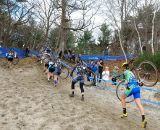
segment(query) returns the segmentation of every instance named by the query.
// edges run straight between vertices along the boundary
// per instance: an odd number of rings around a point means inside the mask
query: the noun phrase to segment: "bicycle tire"
[[[63,66],[61,70],[61,74],[60,75],[61,79],[67,79],[69,75],[69,70],[65,67]]]
[[[116,94],[117,98],[121,101],[121,98],[120,98],[122,94],[124,94],[125,89],[126,91],[126,87],[124,85],[125,80],[122,80],[121,83],[120,81],[116,87]],[[134,100],[133,96],[128,97],[126,99],[126,103],[130,103],[134,101]],[[121,91],[122,89],[122,93]]]
[[[137,75],[139,80],[143,83],[144,86],[149,87],[153,87],[158,81],[158,71],[156,66],[150,61],[144,61],[142,62],[141,62],[136,70]]]

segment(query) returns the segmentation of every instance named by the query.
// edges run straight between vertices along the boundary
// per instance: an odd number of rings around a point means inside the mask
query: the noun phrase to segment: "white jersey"
[[[109,78],[110,72],[108,71],[103,71],[102,74],[102,79],[105,80],[109,80]]]

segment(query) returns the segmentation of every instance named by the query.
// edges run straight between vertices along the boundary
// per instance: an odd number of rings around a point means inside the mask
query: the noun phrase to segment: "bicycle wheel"
[[[143,82],[144,86],[151,87],[155,85],[158,81],[158,71],[156,67],[152,62],[148,61],[144,61],[141,63],[140,64],[136,70],[137,72],[138,79],[142,82]]]
[[[65,67],[63,66],[61,70],[61,72],[60,76],[62,79],[66,79],[67,78],[69,74],[69,70]]]
[[[1,64],[0,64],[2,68],[3,66],[4,69],[9,68],[9,65],[7,59],[2,59]]]
[[[124,93],[125,89],[126,91],[126,86],[124,84],[125,80],[121,80],[123,81],[119,82],[116,88],[116,94],[117,98],[121,101],[121,97]],[[134,101],[134,100],[133,96],[128,97],[126,99],[126,103],[129,103]]]
[[[19,58],[14,58],[12,64],[14,65],[18,64],[19,60]]]
[[[94,78],[92,76],[89,72],[85,72],[84,77],[84,85],[89,86],[93,85]]]

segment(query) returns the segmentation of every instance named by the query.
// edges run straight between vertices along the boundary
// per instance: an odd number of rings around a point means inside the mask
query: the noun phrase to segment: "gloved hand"
[[[142,82],[138,82],[138,84],[141,88],[143,85],[143,83]]]
[[[129,90],[130,89],[129,84],[130,83],[126,83],[125,85],[127,90]]]

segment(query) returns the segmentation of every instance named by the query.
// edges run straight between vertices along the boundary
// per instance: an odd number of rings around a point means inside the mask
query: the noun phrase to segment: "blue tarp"
[[[99,59],[110,61],[123,60],[126,58],[123,56],[109,56],[105,55],[107,56],[103,55],[81,55],[80,58],[82,60],[88,61],[89,60],[101,60]],[[135,57],[135,55],[127,55],[127,59],[131,59]]]
[[[24,58],[25,56],[25,50],[24,50],[17,48],[4,48],[0,47],[0,58],[5,58],[6,56],[6,52],[7,54],[9,50],[14,50],[19,58]],[[31,49],[30,54],[32,56],[38,56],[39,54],[39,52],[37,51],[32,51]]]
[[[113,61],[119,60],[123,60],[126,58],[123,56],[109,56],[105,55],[107,56],[103,55],[81,55],[80,58],[82,60],[88,61],[89,60],[101,60],[99,59]],[[24,50],[17,48],[6,48],[0,47],[0,58],[2,58],[6,57],[6,53],[10,50],[12,49],[13,50],[16,52],[18,57],[20,58],[24,58],[25,56],[25,50]],[[30,50],[30,55],[33,56],[38,56],[41,54],[37,51],[34,51]],[[131,59],[135,57],[135,55],[127,55],[127,58],[130,59]]]

